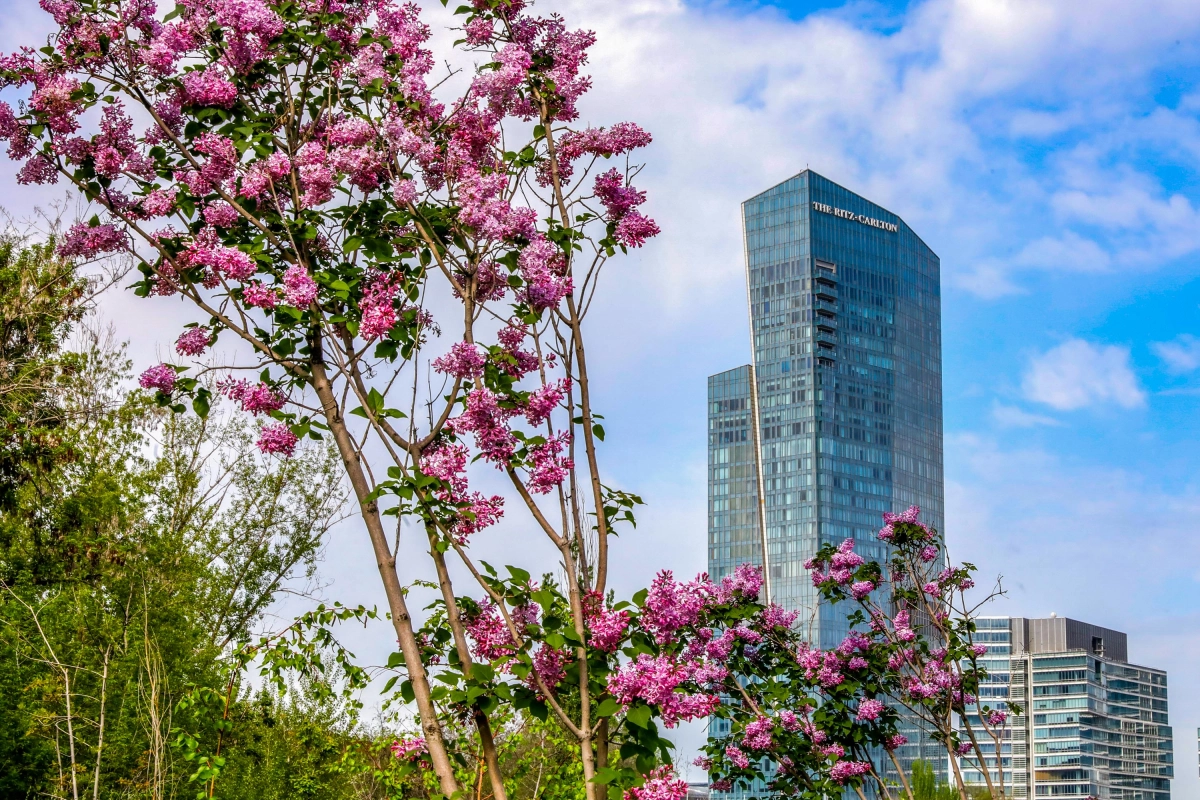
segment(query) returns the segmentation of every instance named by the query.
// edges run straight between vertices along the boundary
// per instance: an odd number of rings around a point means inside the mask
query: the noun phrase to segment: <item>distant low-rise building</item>
[[[1009,718],[999,754],[992,743],[981,739],[994,780],[999,759],[1007,796],[1022,798],[1096,798],[1104,800],[1169,800],[1173,773],[1172,732],[1168,722],[1167,672],[1129,663],[1125,633],[1053,615],[1045,619],[990,617],[978,619],[976,641],[989,647],[982,660],[990,676],[981,687],[979,703],[995,708],[1011,700],[1024,708],[1023,714]],[[984,776],[965,760],[960,764],[966,783],[984,786]]]

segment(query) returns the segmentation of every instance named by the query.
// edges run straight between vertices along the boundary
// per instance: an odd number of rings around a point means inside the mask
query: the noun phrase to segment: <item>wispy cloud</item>
[[[1061,410],[1074,410],[1097,404],[1113,403],[1124,408],[1134,408],[1145,404],[1145,393],[1131,367],[1129,349],[1120,346],[1095,344],[1081,339],[1073,338],[1033,358],[1023,379],[1023,388],[1026,398]]]
[[[1000,426],[1006,428],[1028,428],[1042,426],[1057,426],[1063,424],[1058,420],[1049,416],[1028,412],[1016,406],[1007,405],[998,402],[993,405],[992,412],[993,419]]]
[[[1172,341],[1151,343],[1151,348],[1171,372],[1179,374],[1191,372],[1200,368],[1200,339],[1190,334],[1182,334]]]

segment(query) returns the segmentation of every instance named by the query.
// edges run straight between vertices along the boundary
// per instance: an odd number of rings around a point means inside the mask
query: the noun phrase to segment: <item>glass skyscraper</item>
[[[943,529],[942,403],[939,258],[897,215],[808,170],[742,203],[753,363],[709,377],[709,572],[716,580],[746,561],[764,567],[768,599],[798,612],[809,640],[823,648],[835,647],[848,633],[844,610],[820,603],[803,564],[822,543],[854,538],[863,556],[883,560],[885,545],[876,539],[883,513],[920,505],[925,523]],[[915,744],[904,760],[926,755]]]

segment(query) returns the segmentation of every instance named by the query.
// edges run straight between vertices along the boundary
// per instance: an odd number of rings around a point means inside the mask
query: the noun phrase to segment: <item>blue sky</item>
[[[595,88],[582,108],[586,123],[636,120],[655,134],[642,179],[664,233],[651,246],[612,268],[593,322],[593,367],[604,386],[599,406],[608,419],[607,463],[618,483],[642,493],[650,503],[637,532],[621,539],[622,587],[630,592],[664,565],[685,573],[703,570],[705,535],[705,377],[749,360],[738,203],[808,166],[901,215],[942,258],[948,536],[955,555],[1003,577],[1011,593],[996,612],[1042,616],[1053,611],[1129,632],[1131,659],[1170,670],[1171,720],[1176,730],[1176,798],[1200,798],[1194,735],[1200,720],[1200,421],[1200,4],[1192,0],[925,0],[893,3],[556,0],[539,4],[599,33],[592,61]],[[153,360],[187,320],[180,307],[114,295],[105,305],[140,366]],[[331,548],[328,595],[349,602],[374,602],[372,562],[349,530],[345,547]],[[0,47],[9,50],[45,24],[31,0],[10,0],[0,21]],[[14,185],[8,169],[0,175],[0,190],[17,213],[49,197]],[[485,545],[503,554],[513,542],[498,538]]]

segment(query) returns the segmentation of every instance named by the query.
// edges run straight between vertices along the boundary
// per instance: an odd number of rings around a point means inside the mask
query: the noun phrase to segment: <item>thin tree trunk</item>
[[[69,752],[69,766],[73,799],[79,800],[79,793],[76,766],[75,743],[73,728],[73,714],[71,698],[70,678],[69,671],[60,665],[64,678],[64,691]]]
[[[340,411],[323,364],[315,362],[311,368],[312,385],[322,405],[322,410],[333,436],[360,507],[360,513],[367,529],[384,587],[394,627],[418,708],[427,749],[443,794],[452,798],[459,789],[443,738],[426,673],[424,669],[411,618],[382,523],[377,503],[369,498],[371,489]]]
[[[906,774],[893,750],[888,750],[888,753],[896,769],[900,779],[901,784],[905,792],[907,800],[914,800],[913,791],[909,783]]]
[[[105,710],[107,691],[107,682],[110,656],[112,648],[110,644],[105,650],[102,671],[99,704],[98,735],[93,784],[93,800],[98,800],[99,796],[102,756],[104,743],[105,721]]]
[[[439,585],[447,611],[448,622],[454,637],[456,648],[465,671],[468,675],[473,662],[465,636],[463,625],[446,564],[444,553],[437,548],[437,536],[427,523],[426,530],[430,543],[430,553],[436,566]],[[498,761],[497,751],[489,717],[476,705],[471,711],[480,737],[481,748],[495,800],[507,800],[503,782],[503,778]]]

